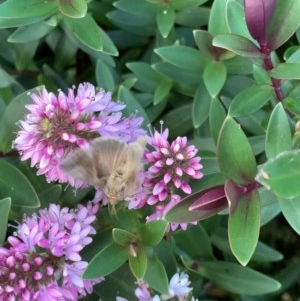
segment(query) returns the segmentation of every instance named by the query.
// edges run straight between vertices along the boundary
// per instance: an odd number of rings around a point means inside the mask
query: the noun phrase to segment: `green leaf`
[[[227,262],[218,261],[216,262],[201,262],[201,263],[197,272],[202,276],[209,279],[225,289],[231,292],[244,295],[259,295],[274,292],[280,288],[280,283],[277,281],[269,277],[251,269],[246,267],[243,267],[238,264]]]
[[[0,245],[3,245],[4,239],[5,241],[7,226],[8,224],[9,214],[11,206],[11,198],[7,197],[9,198],[6,198],[0,199],[0,210],[1,214],[0,225],[1,232],[0,230]]]
[[[114,56],[118,56],[119,54],[118,50],[114,43],[105,31],[100,27],[98,27],[99,32],[100,34],[100,38],[102,42],[102,52],[109,55]]]
[[[261,242],[258,242],[254,253],[252,257],[253,262],[254,261],[261,262],[270,262],[279,261],[283,259],[283,255],[281,253],[265,244]]]
[[[98,58],[96,65],[96,77],[97,85],[108,91],[113,91],[116,85],[115,82],[112,69],[109,67],[107,65],[103,60],[99,59]]]
[[[136,236],[130,232],[127,231],[122,229],[114,228],[112,232],[112,234],[114,241],[118,244],[122,246],[127,246],[131,243],[135,241],[136,241]]]
[[[143,123],[143,127],[147,129],[147,125],[151,123],[150,122],[147,115],[145,111],[141,105],[134,96],[131,91],[122,86],[120,86],[118,93],[118,99],[126,105],[126,107],[123,111],[123,113],[127,116],[131,116],[134,114],[136,114],[144,119]]]
[[[189,227],[184,231],[176,231],[173,235],[176,243],[176,247],[178,247],[186,253],[190,258],[203,257],[212,259],[214,258],[211,241],[209,236],[203,226],[199,222],[199,224],[195,226]]]
[[[299,17],[300,13],[300,2],[292,0],[287,0],[283,1],[276,1],[275,11],[271,20],[267,26],[267,45],[270,50],[271,51],[275,50],[281,46],[285,42],[294,34],[300,25],[300,21]]]
[[[13,43],[24,43],[39,39],[43,37],[49,33],[50,31],[54,29],[54,26],[49,25],[49,24],[44,21],[40,21],[32,25],[29,25],[21,27],[14,31],[14,33],[8,37],[8,42]]]
[[[38,88],[22,93],[12,100],[6,109],[0,123],[0,150],[4,152],[4,153],[9,152],[12,148],[12,142],[15,137],[15,133],[19,130],[17,123],[20,120],[24,117],[24,113],[26,110],[25,105],[26,105],[32,102],[32,100],[29,95],[29,93],[35,93],[40,89]]]
[[[138,244],[137,247],[137,251],[135,255],[136,256],[134,256],[129,253],[129,265],[132,272],[137,279],[143,279],[145,275],[147,267],[147,257],[146,253],[145,248],[142,244]]]
[[[116,287],[118,290],[118,295],[129,300],[135,300],[134,290],[136,289],[136,283],[135,285],[136,278],[134,277],[127,264],[125,264],[112,273],[106,276],[104,281],[99,285],[95,285],[92,290],[97,294],[97,298],[95,300],[102,300],[116,300]]]
[[[245,89],[236,96],[233,100],[230,106],[229,111],[229,115],[233,117],[248,115],[253,113],[260,109],[264,105],[269,101],[272,95],[272,87],[265,85],[266,86],[261,85],[259,86],[255,85]]]
[[[45,189],[41,192],[38,195],[41,205],[42,208],[49,207],[47,206],[51,203],[59,203],[61,194],[62,194],[62,185],[60,184],[56,184],[52,186],[49,186],[48,182],[47,184],[48,184],[46,189]],[[31,184],[33,183],[31,182],[30,182]]]
[[[165,221],[161,220],[155,220],[157,221],[152,221],[141,226],[138,232],[139,234],[139,240],[143,242],[146,246],[155,246],[160,242],[164,235],[167,227],[167,223]]]
[[[300,63],[282,63],[280,64],[279,64],[274,68],[270,71],[270,76],[278,79],[287,80],[300,79]]]
[[[167,46],[155,49],[154,48],[154,52],[158,54],[162,59],[182,69],[190,70],[199,72],[203,71],[207,62],[207,58],[206,58],[197,50],[190,47],[184,46],[174,45],[176,46]]]
[[[300,197],[295,197],[297,198],[290,199],[278,198],[279,205],[283,214],[285,218],[293,229],[300,235],[300,202],[299,204]]]
[[[58,7],[61,13],[66,16],[72,18],[82,18],[86,15],[87,9],[87,2],[84,0],[69,0],[67,1],[63,0],[59,0],[58,3]]]
[[[249,40],[246,38],[238,35],[230,34],[221,34],[216,36],[213,40],[213,45],[222,48],[226,49],[240,56],[251,58],[260,58],[261,56],[260,52],[257,46]]]
[[[208,1],[209,0],[183,0],[185,1],[179,0],[173,0],[170,2],[173,8],[177,10],[181,10],[190,8],[194,8],[199,6]],[[161,1],[159,0],[159,4]]]
[[[276,195],[281,198],[288,199],[300,197],[300,188],[298,178],[300,174],[300,153],[297,149],[296,151],[287,151],[280,154],[274,158],[269,160],[261,166],[257,175],[256,180],[270,190]]]
[[[66,16],[63,17],[64,22],[67,27],[81,43],[90,48],[97,51],[101,51],[103,50],[103,46],[100,31],[98,26],[94,19],[89,15],[85,15],[85,17],[79,19],[75,18],[70,18]]]
[[[164,38],[166,38],[169,34],[173,27],[175,21],[176,15],[174,9],[170,7],[165,7],[157,13],[156,20],[157,26],[159,31],[163,37]]]
[[[217,155],[220,169],[224,175],[228,178],[233,180],[238,185],[247,183],[252,182],[256,174],[256,162],[250,145],[246,136],[239,125],[231,117],[227,117],[224,122],[220,134],[217,147]]]
[[[247,265],[251,258],[255,250],[258,241],[260,225],[260,202],[258,193],[254,190],[237,197],[237,200],[232,200],[232,194],[231,187],[225,184],[225,189],[227,197],[231,204],[236,202],[236,208],[234,208],[232,213],[229,216],[228,229],[228,233],[229,237],[230,247],[233,253],[238,260],[243,266]]]
[[[144,280],[148,283],[150,287],[159,292],[159,293],[166,294],[168,293],[168,280],[167,276],[166,271],[163,264],[155,254],[152,254],[148,256],[148,261],[146,273],[144,277]]]
[[[209,16],[208,31],[214,36],[218,34],[230,33],[226,16],[226,10],[227,2],[222,0],[215,0],[212,5],[211,7],[211,11]]]
[[[171,81],[168,79],[164,79],[158,84],[155,90],[153,97],[153,104],[156,105],[162,102],[169,94],[172,87],[172,81]]]
[[[116,243],[111,243],[104,248],[90,261],[88,266],[83,276],[84,279],[92,279],[108,275],[114,271],[122,265],[123,265],[128,258],[128,253],[127,248],[120,245]]]
[[[193,128],[193,126],[191,118],[192,106],[193,105],[189,104],[183,106],[179,106],[164,115],[160,118],[164,121],[164,126],[165,128],[169,128],[170,135],[170,139],[176,138],[177,136],[181,136],[186,134],[187,132]],[[177,121],[180,120],[180,122]]]
[[[225,82],[227,73],[226,66],[222,61],[211,61],[206,67],[203,74],[203,80],[211,96],[214,98],[218,95],[222,88]]]
[[[57,5],[55,2],[49,1],[46,2],[38,0],[26,0],[26,2],[17,0],[8,0],[0,5],[0,19],[9,19],[11,18],[16,19],[20,19],[41,17],[46,18],[52,14],[54,14],[57,9]],[[16,24],[15,26],[20,26],[20,24]]]
[[[218,140],[218,139],[221,128],[226,117],[226,112],[224,107],[221,103],[217,98],[213,98],[215,99],[212,99],[210,108],[209,113],[209,124],[211,135],[216,145]]]
[[[195,94],[193,102],[192,111],[192,116],[193,124],[195,128],[198,128],[205,122],[209,115],[209,111],[211,102],[211,97],[208,92],[204,84],[200,84]]]
[[[12,206],[33,207],[39,207],[40,203],[39,199],[34,189],[31,184],[27,179],[17,168],[3,160],[0,160],[0,199],[3,198],[10,197],[12,201]]]
[[[269,120],[266,135],[265,150],[268,160],[275,157],[282,152],[287,151],[292,149],[292,143],[291,130],[288,119],[287,115],[281,103],[278,103],[273,110]]]

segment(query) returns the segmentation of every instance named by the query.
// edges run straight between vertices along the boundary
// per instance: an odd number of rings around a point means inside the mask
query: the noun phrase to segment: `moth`
[[[136,141],[129,144],[114,138],[106,138],[102,137],[94,139],[91,145],[88,149],[78,149],[69,153],[66,157],[63,158],[60,164],[61,168],[70,176],[83,182],[96,187],[102,190],[113,207],[118,201],[130,196],[136,192],[139,181],[138,177],[139,173],[143,168],[142,160],[146,143],[146,137],[140,136]]]

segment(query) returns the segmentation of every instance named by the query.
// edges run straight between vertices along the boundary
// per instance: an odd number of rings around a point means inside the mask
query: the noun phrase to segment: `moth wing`
[[[126,186],[124,193],[125,197],[132,195],[136,190],[138,184],[138,180],[137,178],[139,173],[143,168],[142,159],[144,154],[144,150],[146,145],[146,138],[142,136],[141,136],[134,142],[129,144],[126,153],[126,161],[124,167],[124,181],[125,179],[127,185]]]
[[[99,173],[108,177],[119,167],[124,165],[126,158],[127,144],[123,142],[113,138],[107,138],[101,137],[95,139],[92,144],[93,156],[93,160],[95,161],[95,165],[101,167],[101,170],[98,171]]]
[[[65,171],[68,175],[74,178],[90,185],[96,186],[97,184],[95,180],[96,178],[96,169],[93,164],[93,160],[91,154],[88,150],[78,149],[71,152],[65,157],[61,160],[60,165],[61,169]]]

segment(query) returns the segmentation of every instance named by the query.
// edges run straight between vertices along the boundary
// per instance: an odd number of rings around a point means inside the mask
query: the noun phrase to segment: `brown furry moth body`
[[[146,143],[146,139],[140,136],[137,141],[127,144],[114,138],[107,138],[101,137],[94,140],[90,148],[86,149],[78,149],[68,154],[61,162],[61,168],[70,176],[74,178],[103,190],[109,201],[114,206],[120,200],[132,195],[136,192],[138,183],[138,175],[143,167],[142,161],[144,150]]]

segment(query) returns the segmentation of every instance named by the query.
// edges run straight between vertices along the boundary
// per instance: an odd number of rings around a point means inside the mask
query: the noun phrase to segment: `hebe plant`
[[[60,232],[48,226],[39,244],[51,249],[53,267],[48,266],[47,275],[62,267],[54,264],[56,258],[64,256],[65,265],[82,259],[90,264],[80,266],[85,282],[71,273],[71,267],[64,275],[65,284],[77,282],[76,294],[65,289],[64,295],[52,293],[53,300],[72,300],[77,293],[81,296],[87,294],[85,300],[155,300],[233,300],[237,301],[272,300],[299,300],[300,254],[297,247],[300,231],[300,155],[299,150],[300,80],[300,2],[292,0],[116,0],[47,0],[0,0],[0,196],[1,228],[0,237],[3,247],[0,252],[0,300],[5,300],[3,294],[11,293],[5,283],[8,267],[13,268],[25,259],[16,254],[23,248],[10,232],[16,229],[26,237],[38,241],[32,234],[36,220],[28,217],[51,204],[48,211],[40,211],[39,221],[59,221]],[[161,135],[166,128],[169,132],[167,139],[172,142],[179,136],[187,138],[190,145],[197,145],[201,159],[203,177],[189,181],[192,193],[185,187],[172,208],[163,212],[154,222],[146,219],[153,213],[147,204],[136,211],[119,202],[114,215],[109,208],[87,205],[94,195],[94,188],[78,186],[75,194],[71,184],[45,181],[45,175],[37,175],[34,165],[22,160],[13,145],[20,127],[19,121],[24,119],[32,102],[30,95],[38,95],[42,85],[56,94],[82,82],[88,82],[112,93],[112,98],[125,104],[122,113],[129,118],[143,118],[142,129],[152,135],[155,128]],[[54,234],[76,236],[72,230],[75,224],[86,232],[74,249],[69,240],[62,241],[67,250],[49,246],[49,237]],[[49,300],[45,297],[52,288],[44,284],[44,292],[34,299],[19,296],[14,300]],[[37,267],[41,263],[40,257],[29,257]],[[188,225],[186,229],[169,229],[178,224]],[[182,282],[172,276],[184,271]],[[35,280],[40,280],[41,272],[36,269]],[[17,255],[17,263],[7,259]],[[176,291],[177,280],[179,288],[194,288]],[[9,241],[11,254],[6,252]],[[77,288],[85,287],[86,293]],[[97,223],[93,218],[97,211]]]

